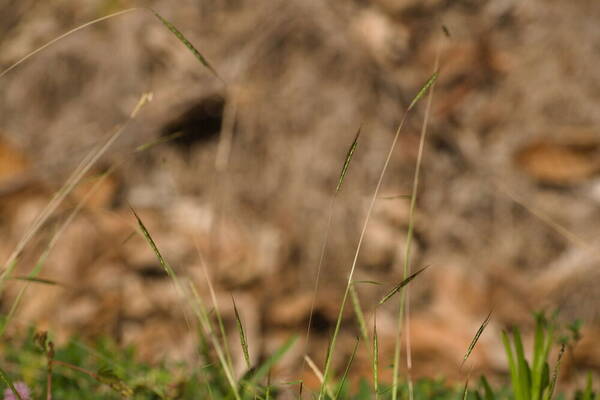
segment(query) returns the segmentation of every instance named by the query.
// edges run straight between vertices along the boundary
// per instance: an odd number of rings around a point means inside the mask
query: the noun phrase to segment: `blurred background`
[[[495,310],[473,356],[474,370],[507,377],[499,330],[518,325],[530,330],[533,310],[557,310],[560,321],[584,320],[583,340],[563,361],[563,379],[576,380],[575,369],[600,369],[600,296],[597,239],[600,229],[600,74],[600,2],[594,0],[462,1],[434,0],[243,0],[165,1],[89,0],[83,1],[0,0],[0,65],[5,68],[35,48],[84,22],[133,6],[151,6],[172,23],[203,53],[227,84],[214,77],[149,11],[140,9],[86,28],[46,49],[0,79],[0,258],[4,264],[29,226],[88,153],[126,120],[143,92],[153,92],[153,101],[146,105],[21,254],[17,275],[29,274],[57,228],[107,170],[112,170],[54,246],[39,277],[61,282],[62,286],[33,285],[28,288],[10,331],[14,336],[29,325],[54,332],[62,340],[74,335],[88,339],[108,335],[123,344],[136,344],[143,360],[194,360],[197,335],[186,324],[179,295],[137,228],[128,204],[135,208],[177,274],[192,279],[209,301],[203,263],[211,275],[235,352],[240,353],[230,295],[234,295],[246,327],[252,360],[258,362],[296,332],[301,342],[283,362],[280,373],[296,377],[303,353],[320,251],[325,240],[330,203],[348,147],[362,125],[360,143],[335,206],[308,345],[311,357],[321,366],[339,308],[366,211],[397,126],[413,97],[433,71],[438,50],[442,69],[434,93],[416,209],[412,267],[431,266],[410,285],[413,376],[442,376],[465,379],[458,367],[471,340],[489,310]],[[408,225],[409,199],[426,103],[422,101],[411,113],[401,133],[360,253],[355,279],[383,283],[356,286],[369,327],[378,301],[400,279]],[[383,364],[389,365],[396,335],[397,301],[389,301],[376,315]],[[360,329],[349,303],[334,364],[341,369]],[[0,306],[5,314],[25,282],[12,282],[3,290]],[[368,355],[360,352],[355,374],[370,374]],[[148,142],[157,144],[143,152],[135,150]],[[388,379],[392,369],[382,367],[382,379]],[[306,382],[316,379],[306,371]]]

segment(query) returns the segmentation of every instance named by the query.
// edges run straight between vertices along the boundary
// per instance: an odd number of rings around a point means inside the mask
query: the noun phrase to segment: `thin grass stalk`
[[[374,396],[375,400],[378,400],[379,396],[379,388],[378,365],[379,360],[378,341],[377,330],[376,317],[377,315],[375,310],[373,325],[373,341],[372,352],[373,350],[372,362],[373,380]]]
[[[324,239],[321,246],[313,291],[305,340],[305,349],[304,353],[308,355],[308,351],[310,340],[310,334],[316,301],[319,288],[320,278],[321,273],[326,254],[329,238],[330,231],[332,226],[334,209],[338,195],[340,192],[349,168],[353,156],[358,146],[358,142],[362,127],[359,127],[352,143],[348,149],[343,165],[340,172],[334,193],[331,198],[327,213],[328,216],[324,235]],[[355,302],[355,311],[358,310],[357,317],[361,321],[360,313],[362,313],[357,299]],[[304,370],[305,364],[304,362],[301,370]],[[362,319],[364,323],[364,316]]]
[[[329,235],[332,225],[334,208],[338,195],[340,192],[349,168],[353,156],[358,146],[358,139],[359,139],[362,127],[359,128],[352,143],[348,149],[344,162],[339,175],[335,190],[330,201],[327,213],[328,217],[323,242],[320,251],[312,298],[305,342],[305,354],[307,353],[309,345],[310,333],[316,300],[319,287],[320,276],[325,257],[329,239]]]
[[[393,139],[384,163],[374,192],[368,208],[354,256],[345,291],[331,341],[331,345],[326,357],[324,373],[324,382],[321,388],[318,399],[321,400],[324,394],[324,390],[330,370],[332,353],[335,347],[337,336],[340,330],[343,313],[347,300],[361,248],[375,203],[378,197],[383,181],[386,172],[401,131],[405,123],[411,107],[409,107],[404,113]],[[428,81],[424,87],[427,88],[431,86],[431,82],[437,78],[437,71]],[[416,96],[422,96],[422,89]]]
[[[529,205],[527,201],[519,196],[502,183],[498,181],[494,182],[496,187],[514,202],[522,207],[558,233],[577,246],[585,249],[591,252],[595,252],[596,248],[587,240],[578,235],[563,225],[556,221],[548,214]]]
[[[409,310],[410,298],[408,295],[409,288],[407,288],[406,307],[407,311],[405,314],[405,323],[407,356],[406,358],[407,374],[407,381],[409,400],[414,400],[414,390],[412,376],[412,352],[408,350],[411,349],[410,320],[408,310]]]
[[[122,10],[90,21],[70,30],[63,34],[51,40],[45,44],[21,58],[17,61],[8,67],[0,73],[0,78],[1,78],[15,68],[24,62],[31,57],[57,42],[79,31],[97,23],[128,13],[135,11],[140,10],[140,8],[130,8],[128,9]]]
[[[222,317],[219,309],[215,291],[212,283],[212,279],[208,272],[208,269],[200,250],[198,243],[196,241],[195,245],[203,268],[204,274],[208,285],[212,303],[215,311],[216,316],[222,342],[223,342],[223,347],[226,360],[230,369],[233,370],[233,363],[225,329]]]
[[[304,357],[307,364],[317,378],[321,383],[322,386],[327,384],[326,383],[324,379],[324,375],[319,369],[311,358],[307,355],[304,356]],[[334,398],[333,393],[330,388],[328,384],[324,389],[328,397],[332,400]]]
[[[419,184],[421,167],[424,150],[424,146],[436,79],[438,75],[440,51],[438,50],[436,56],[433,75],[427,83],[426,86],[429,90],[421,132],[418,153],[413,182],[409,212],[409,219],[406,245],[405,250],[403,266],[403,279],[407,279],[410,273],[411,246],[414,233],[414,215]],[[397,393],[400,361],[401,341],[403,317],[404,313],[409,314],[407,307],[408,303],[406,299],[408,295],[407,288],[402,287],[398,318],[398,331],[395,344],[393,367],[392,400],[397,400]],[[407,346],[407,354],[411,352],[411,348]],[[411,344],[409,339],[406,344]],[[411,358],[411,356],[407,356],[407,360]],[[409,336],[409,331],[405,333]],[[411,105],[415,104],[414,100]]]

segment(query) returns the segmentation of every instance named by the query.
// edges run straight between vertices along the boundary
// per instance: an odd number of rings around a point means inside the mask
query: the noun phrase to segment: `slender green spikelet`
[[[412,109],[421,98],[428,90],[434,83],[437,79],[439,74],[436,70],[427,81],[421,88],[417,94],[413,99],[408,108],[407,111]]]
[[[250,369],[251,367],[249,354],[247,340],[245,332],[240,316],[237,306],[232,295],[232,301],[233,303],[235,316],[239,334],[241,346],[243,351],[243,353],[247,368]]]
[[[489,323],[491,317],[492,311],[490,311],[480,326],[470,344],[464,356],[462,361],[461,366],[462,367],[469,357],[476,345],[480,337]]]
[[[379,305],[381,305],[385,303],[386,302],[408,284],[421,273],[430,266],[426,266],[412,274],[402,281],[397,285],[387,294],[380,300]]]
[[[348,170],[351,160],[356,149],[358,145],[358,140],[361,132],[361,128],[359,128],[351,145],[347,153],[338,181],[335,192],[336,196],[338,194],[341,188]]]
[[[149,10],[177,37],[177,39],[187,47],[201,64],[209,70],[213,75],[219,79],[224,82],[223,80],[217,72],[213,67],[207,60],[196,48],[173,24],[164,18],[158,13],[152,9]]]
[[[164,258],[160,252],[155,242],[147,229],[138,215],[133,208],[130,208],[136,219],[139,227],[143,234],[143,235],[155,254],[161,265],[170,277],[175,280],[176,276],[172,268]]]
[[[16,276],[11,278],[12,279],[21,281],[25,281],[35,283],[43,284],[53,286],[64,286],[56,281],[51,280],[42,278],[31,277],[25,276]]]

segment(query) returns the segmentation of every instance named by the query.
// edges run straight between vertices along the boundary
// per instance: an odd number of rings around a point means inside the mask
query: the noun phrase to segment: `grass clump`
[[[348,276],[348,280],[333,333],[326,354],[322,373],[307,355],[306,361],[322,382],[317,393],[308,393],[309,397],[331,400],[344,399],[408,399],[548,400],[565,396],[555,395],[562,357],[569,345],[579,338],[579,325],[571,326],[571,337],[558,337],[557,326],[542,313],[537,314],[532,355],[527,360],[519,329],[501,333],[510,372],[510,388],[493,388],[486,377],[480,377],[478,389],[469,390],[469,380],[463,385],[453,385],[437,379],[406,380],[400,381],[400,339],[404,321],[408,321],[408,285],[428,267],[411,272],[411,243],[426,123],[431,103],[431,97],[439,72],[437,61],[435,71],[414,96],[403,116],[392,141],[369,206]],[[235,318],[246,370],[240,377],[235,374],[226,334],[216,302],[213,289],[207,274],[213,305],[212,310],[206,306],[192,283],[177,276],[175,271],[162,255],[156,242],[136,212],[131,209],[140,232],[181,295],[183,307],[195,315],[198,328],[198,363],[194,365],[163,363],[151,365],[137,361],[134,348],[122,349],[110,340],[101,340],[89,347],[74,339],[63,346],[56,347],[49,334],[30,331],[25,340],[18,343],[5,340],[0,368],[0,378],[6,389],[4,399],[58,398],[117,399],[273,399],[285,392],[303,391],[303,381],[272,381],[271,372],[275,366],[295,345],[297,338],[292,336],[270,356],[256,365],[252,362],[242,316],[232,296]],[[410,219],[407,245],[405,250],[403,279],[373,307],[381,305],[400,293],[397,340],[394,355],[392,384],[380,382],[379,349],[376,320],[374,319],[371,341],[353,280],[361,247],[373,209],[398,138],[408,114],[427,92],[429,97],[422,131],[410,205]],[[91,167],[118,137],[124,128],[119,128],[102,147],[90,154],[37,220],[6,264],[0,276],[0,294],[6,281],[14,279],[31,283],[57,285],[55,281],[36,277],[46,259],[41,259],[35,273],[25,277],[12,275],[22,250]],[[353,303],[359,324],[362,342],[357,339],[340,379],[335,380],[332,364],[344,309],[349,296]],[[320,270],[323,263],[335,200],[341,189],[359,141],[359,129],[346,155],[331,202],[325,238],[317,270],[315,293],[318,288]],[[359,345],[371,345],[372,381],[352,382],[352,370]],[[149,10],[213,75],[222,80],[210,63],[173,24],[154,11]],[[597,397],[589,374],[585,388],[574,393],[574,400],[593,400]],[[88,23],[50,42],[0,73],[0,78],[27,58],[60,39],[86,26],[106,20],[109,16]],[[462,360],[463,364],[468,360],[490,320],[491,312],[481,325]],[[556,345],[560,347],[557,358],[551,367],[549,360],[551,351]],[[0,335],[12,318],[12,310],[0,325]],[[134,117],[148,98],[143,97],[129,119]],[[410,346],[407,345],[407,366],[410,372]],[[134,10],[127,10],[111,15],[115,16]],[[306,340],[310,334],[310,321]]]

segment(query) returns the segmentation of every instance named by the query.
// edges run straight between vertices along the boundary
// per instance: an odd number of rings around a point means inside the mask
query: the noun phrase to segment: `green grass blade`
[[[521,392],[519,377],[518,376],[518,370],[516,362],[508,334],[503,330],[501,336],[504,345],[511,377],[511,381],[515,400],[526,400],[521,397],[522,390]]]
[[[164,18],[157,12],[152,9],[150,10],[160,21],[170,31],[174,34],[179,41],[185,45],[188,49],[202,65],[208,69],[213,75],[223,82],[224,81],[213,67],[207,60],[196,48],[173,24]]]
[[[358,284],[365,284],[378,285],[382,285],[382,283],[380,282],[369,280],[356,280],[352,282],[353,285]]]
[[[484,390],[484,400],[495,400],[495,396],[493,391],[489,383],[485,377],[486,376],[481,376],[480,383]]]
[[[349,167],[351,160],[356,149],[358,145],[358,140],[361,132],[361,128],[359,128],[351,145],[348,151],[341,171],[336,188],[335,193],[337,195],[341,189],[343,183]]]
[[[415,278],[430,266],[425,266],[409,276],[398,284],[387,294],[379,301],[379,305],[381,305],[385,303],[386,302],[408,284]]]
[[[465,382],[461,398],[463,400],[467,400],[468,396],[468,392],[469,376],[467,376],[467,378]]]
[[[17,276],[10,278],[10,279],[22,281],[27,281],[27,282],[43,284],[53,286],[63,286],[62,284],[52,280],[41,278],[32,277],[24,276]]]
[[[235,316],[239,334],[241,346],[243,351],[243,355],[246,363],[247,368],[250,369],[251,367],[247,340],[245,332],[240,316],[237,306],[232,295],[232,301],[233,303]]]
[[[376,316],[375,312],[373,327],[373,344],[372,349],[373,353],[372,360],[373,382],[374,396],[375,400],[378,400],[379,394],[379,384],[378,367],[379,359],[378,340],[377,331]]]
[[[582,395],[582,400],[593,400],[594,398],[593,388],[592,383],[592,373],[588,372],[586,381],[586,385],[584,391]]]
[[[531,375],[530,369],[524,354],[524,350],[521,338],[520,332],[516,327],[513,332],[513,339],[515,348],[519,385],[521,392],[522,399],[531,399],[531,383],[530,379]]]
[[[344,386],[348,376],[349,371],[354,360],[356,353],[360,340],[361,339],[357,337],[357,339],[350,358],[348,362],[345,370],[341,380],[339,384],[338,391],[336,392],[335,399],[339,399]]]
[[[547,354],[545,351],[547,326],[547,322],[543,314],[541,312],[535,316],[536,322],[534,340],[532,367],[532,390],[531,392],[532,400],[537,400],[541,398],[543,388],[542,383],[544,366],[546,362]]]
[[[249,380],[251,383],[255,383],[259,381],[264,378],[275,364],[292,348],[298,339],[297,335],[291,337],[282,345],[266,360],[260,366],[251,377]]]
[[[14,385],[11,380],[2,368],[0,368],[0,378],[10,389],[17,399],[22,400],[23,400],[22,396],[20,394],[16,389]]]
[[[490,311],[480,326],[471,342],[463,359],[461,364],[461,368],[467,360],[475,347],[480,337],[489,323],[491,317],[492,311]]]
[[[368,332],[364,316],[358,295],[358,294],[354,285],[351,285],[350,290],[351,301],[352,301],[354,312],[355,312],[361,335],[366,344],[369,339]]]

